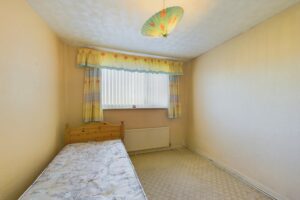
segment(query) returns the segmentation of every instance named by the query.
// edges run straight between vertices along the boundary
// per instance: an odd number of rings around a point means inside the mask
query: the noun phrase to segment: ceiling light
[[[155,37],[167,37],[174,29],[180,21],[183,15],[184,11],[182,7],[177,6],[165,8],[163,5],[163,9],[155,14],[145,22],[142,28],[141,32],[144,36]]]

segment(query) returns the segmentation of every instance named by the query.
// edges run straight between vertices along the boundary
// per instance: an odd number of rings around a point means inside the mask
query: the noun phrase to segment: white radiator
[[[152,128],[138,129],[134,129],[126,130],[125,133],[125,137],[124,141],[127,151],[135,151],[151,149],[167,147],[169,147],[170,141],[169,131],[169,127],[161,127],[157,128]]]

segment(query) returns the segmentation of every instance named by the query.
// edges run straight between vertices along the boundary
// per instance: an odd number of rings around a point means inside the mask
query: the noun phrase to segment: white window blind
[[[104,109],[119,108],[167,108],[169,99],[169,78],[167,74],[144,73],[138,72],[132,72],[120,70],[102,69],[102,83],[101,85],[102,105]]]

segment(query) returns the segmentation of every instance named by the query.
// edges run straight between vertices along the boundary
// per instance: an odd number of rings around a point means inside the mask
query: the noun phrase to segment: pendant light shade
[[[143,26],[141,32],[143,35],[153,37],[166,37],[173,31],[176,26],[180,21],[182,17],[184,12],[183,8],[182,8],[178,6],[173,6],[175,7],[169,7],[160,11],[147,20]]]

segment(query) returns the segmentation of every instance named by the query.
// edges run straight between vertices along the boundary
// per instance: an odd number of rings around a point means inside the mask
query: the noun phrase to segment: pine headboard
[[[66,126],[65,139],[65,144],[76,143],[92,141],[100,141],[118,139],[124,140],[124,132],[125,128],[124,125],[124,121],[119,124],[113,124],[106,122],[94,122],[96,123],[91,123],[85,124],[79,127],[73,128],[69,128],[68,125]]]

